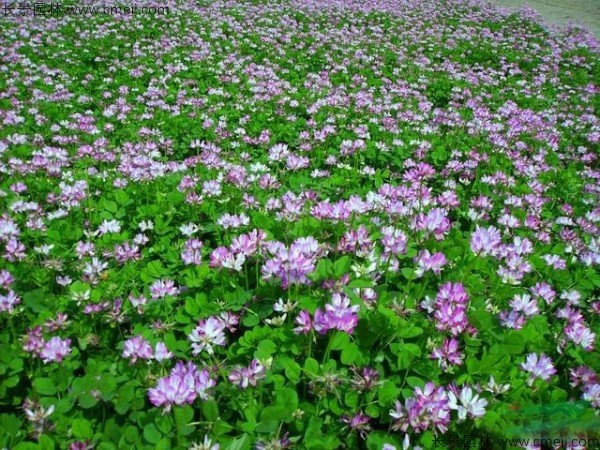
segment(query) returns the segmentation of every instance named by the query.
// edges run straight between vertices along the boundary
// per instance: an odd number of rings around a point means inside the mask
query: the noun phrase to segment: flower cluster
[[[358,312],[360,309],[360,305],[351,305],[350,300],[346,295],[334,292],[331,302],[325,305],[324,310],[319,308],[315,311],[313,319],[307,311],[301,311],[296,318],[296,324],[298,325],[295,329],[295,333],[308,333],[312,328],[320,334],[325,334],[330,330],[336,329],[351,334],[358,323]]]
[[[448,331],[453,335],[457,335],[464,332],[475,333],[475,328],[469,324],[467,316],[467,311],[469,304],[469,298],[462,284],[449,282],[441,286],[435,300],[435,308],[434,317],[436,321],[436,328],[439,330]]]
[[[205,369],[201,370],[191,362],[185,363],[180,360],[172,370],[169,376],[161,378],[157,381],[156,387],[149,389],[148,394],[149,401],[156,407],[162,407],[168,411],[174,405],[192,404],[198,398],[205,400],[209,398],[210,389],[216,386],[216,381],[211,378],[209,371]]]

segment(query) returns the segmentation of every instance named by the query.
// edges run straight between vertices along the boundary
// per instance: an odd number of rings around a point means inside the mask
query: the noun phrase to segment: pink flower
[[[136,336],[124,342],[124,349],[122,353],[122,357],[130,359],[132,364],[136,362],[138,358],[147,360],[152,359],[153,355],[153,350],[149,343],[141,336]]]
[[[41,359],[46,363],[53,362],[61,362],[65,357],[71,353],[70,345],[71,341],[70,339],[63,340],[58,337],[52,337],[49,341],[45,342],[40,354]]]
[[[476,254],[480,254],[485,256],[490,255],[494,256],[501,243],[501,236],[499,230],[492,226],[487,228],[482,228],[477,226],[471,237],[471,243],[470,241],[471,250]]]
[[[20,297],[16,295],[14,291],[10,290],[6,295],[0,295],[0,312],[13,312],[15,308],[21,301]]]
[[[157,280],[151,285],[150,290],[151,296],[153,300],[156,300],[164,297],[168,295],[175,296],[179,293],[179,291],[172,280]]]
[[[555,374],[556,370],[553,365],[551,359],[542,353],[539,357],[534,353],[530,353],[527,357],[526,361],[520,365],[521,368],[530,374],[527,383],[530,387],[537,377],[545,381],[549,380],[551,376]]]
[[[250,386],[257,386],[257,382],[266,377],[266,370],[265,366],[255,359],[253,359],[248,367],[235,367],[230,373],[228,378],[230,382],[242,389],[246,389]]]
[[[308,311],[301,311],[296,318],[295,322],[298,326],[293,330],[297,334],[305,334],[309,333],[312,328],[312,322],[310,314]]]
[[[464,354],[459,351],[459,344],[458,339],[452,338],[444,340],[441,347],[434,349],[431,355],[431,359],[437,359],[443,371],[446,371],[452,365],[459,365],[463,364]]]
[[[596,383],[597,384],[592,384],[586,387],[583,394],[582,398],[587,401],[591,402],[591,406],[595,408],[600,408],[600,384]]]
[[[202,258],[201,254],[202,242],[197,239],[189,239],[184,244],[185,248],[181,255],[181,258],[186,265],[197,265],[201,264]]]
[[[565,327],[565,334],[574,344],[581,345],[584,350],[589,351],[593,350],[596,336],[590,329],[580,322],[576,322]]]
[[[184,364],[180,360],[173,369],[168,377],[164,377],[159,379],[155,388],[149,389],[148,394],[149,400],[155,407],[164,406],[166,411],[169,411],[172,405],[177,405],[190,404],[198,397],[204,400],[208,399],[208,391],[217,384],[215,380],[211,379],[209,372],[205,369],[201,371],[191,362]]]
[[[414,396],[407,399],[404,406],[397,400],[395,409],[390,411],[390,415],[394,420],[392,428],[406,432],[411,426],[417,434],[430,428],[441,433],[445,433],[450,422],[450,409],[447,392],[441,387],[436,388],[433,382],[428,382],[423,389],[417,387],[414,392]]]
[[[349,298],[341,293],[333,293],[332,303],[325,305],[325,311],[319,309],[315,312],[313,326],[318,333],[323,334],[332,329],[336,329],[351,334],[358,323],[358,312],[360,308],[358,305],[351,306]]]
[[[205,350],[211,355],[214,354],[213,345],[224,346],[226,345],[225,328],[225,324],[222,319],[212,316],[204,320],[199,321],[198,326],[188,335],[188,339],[192,342],[193,355],[196,356]]]
[[[441,271],[446,264],[447,260],[444,254],[440,252],[432,254],[427,250],[421,250],[415,259],[417,263],[417,268],[415,271],[416,277],[421,277],[426,271],[430,270],[436,275],[440,275]]]

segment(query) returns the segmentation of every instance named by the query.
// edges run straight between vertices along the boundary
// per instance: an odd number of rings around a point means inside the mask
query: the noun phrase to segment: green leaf
[[[362,360],[362,355],[358,346],[354,343],[350,343],[342,350],[341,357],[341,362],[346,365],[355,365],[360,360]]]
[[[118,206],[116,202],[109,200],[104,200],[103,202],[103,206],[105,210],[113,214],[117,212],[118,208]]]
[[[291,414],[288,408],[284,406],[267,406],[261,411],[260,417],[261,421],[274,421],[279,422],[285,419],[289,418],[290,414]]]
[[[348,334],[344,332],[336,332],[334,336],[332,337],[331,348],[333,350],[341,350],[346,347],[349,343],[350,342],[350,338]]]
[[[408,376],[406,379],[406,383],[411,387],[414,388],[416,387],[423,388],[425,384],[425,381],[420,378],[412,376]]]
[[[180,436],[185,436],[190,434],[194,432],[195,426],[188,425],[193,421],[194,415],[194,411],[192,407],[188,405],[174,408],[174,412],[175,422],[177,430],[177,434]]]
[[[423,329],[420,328],[415,326],[402,326],[397,333],[398,337],[405,339],[407,339],[418,336],[422,334],[423,334]]]
[[[284,356],[278,358],[278,364],[283,367],[286,377],[293,383],[298,383],[300,379],[301,373],[301,366],[295,361],[291,358]]]
[[[506,352],[507,354],[518,355],[522,353],[524,349],[524,341],[523,337],[518,334],[509,334],[504,340],[499,347],[502,352]]]
[[[319,281],[328,279],[333,268],[333,264],[330,260],[326,259],[321,259],[317,264],[314,272],[309,277],[315,281]]]
[[[39,449],[48,450],[53,450],[55,447],[55,442],[47,435],[41,435],[38,440],[38,447]]]
[[[371,288],[373,287],[373,283],[371,280],[359,279],[355,279],[348,284],[348,288],[354,289],[356,288],[360,289]]]
[[[94,407],[98,402],[97,398],[88,393],[83,393],[79,398],[79,404],[82,408],[87,409]]]
[[[218,405],[216,401],[212,400],[208,400],[201,403],[201,409],[202,415],[207,421],[211,422],[215,422],[219,418],[219,414]]]
[[[81,419],[74,419],[71,425],[71,431],[74,437],[80,439],[91,439],[93,436],[93,432],[91,424],[88,420],[79,418]]]
[[[165,275],[165,270],[162,265],[160,261],[152,261],[147,265],[146,269],[149,276],[155,278],[159,278]]]
[[[249,450],[251,447],[251,441],[246,433],[230,442],[228,446],[225,447],[225,450]]]
[[[402,276],[403,275],[407,280],[411,280],[416,279],[416,277],[414,269],[406,267],[405,267],[401,269]]]
[[[421,355],[421,351],[419,347],[415,344],[409,343],[400,343],[396,344],[392,344],[390,347],[397,358],[398,369],[403,370],[409,368],[413,360],[417,357]]]
[[[388,406],[392,404],[397,400],[400,393],[400,389],[390,380],[386,380],[379,386],[377,391],[378,395],[378,399],[380,403],[384,406]]]
[[[249,314],[242,320],[242,324],[246,327],[251,328],[259,324],[260,322],[260,317],[256,314]]]
[[[564,402],[567,400],[568,396],[567,392],[564,390],[559,388],[555,388],[552,392],[551,397],[551,401],[554,403],[559,403]]]
[[[318,362],[313,358],[307,358],[304,365],[304,370],[309,373],[307,374],[313,375],[317,375],[319,372],[320,366]]]
[[[40,450],[40,449],[39,445],[31,442],[21,442],[11,448],[13,449],[11,450]]]
[[[288,388],[284,388],[276,393],[275,401],[275,405],[282,406],[286,408],[290,415],[296,411],[298,407],[298,395],[295,389]]]
[[[261,341],[258,345],[256,352],[254,353],[255,357],[260,360],[264,360],[270,357],[278,349],[277,344],[270,339],[266,339]]]
[[[144,427],[143,434],[144,439],[149,443],[152,444],[157,444],[160,440],[162,436],[162,435],[155,425],[156,424],[150,423]]]
[[[134,444],[138,441],[139,437],[138,429],[136,427],[132,426],[128,426],[125,431],[123,437],[126,442],[130,444]]]
[[[157,443],[155,449],[158,450],[171,450],[171,448],[172,448],[170,439],[166,438],[163,438]]]
[[[42,395],[46,395],[51,396],[57,393],[57,389],[54,383],[51,379],[42,377],[40,378],[36,378],[33,382],[33,386],[36,390],[36,391]]]
[[[189,298],[185,301],[185,305],[184,308],[187,314],[191,316],[193,318],[197,316],[199,312],[200,308],[198,303],[196,299],[190,298]]]
[[[333,265],[333,273],[336,278],[340,278],[349,271],[351,266],[352,262],[349,256],[345,255],[336,261]]]

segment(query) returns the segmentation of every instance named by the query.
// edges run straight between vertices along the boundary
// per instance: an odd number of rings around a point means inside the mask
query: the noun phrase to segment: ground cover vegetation
[[[223,449],[429,449],[440,436],[492,435],[593,437],[599,428],[600,389],[597,338],[600,309],[599,43],[583,29],[547,30],[531,12],[506,13],[483,2],[460,0],[336,0],[242,1],[161,2],[168,15],[111,14],[2,17],[0,23],[0,447],[13,449],[170,448]]]

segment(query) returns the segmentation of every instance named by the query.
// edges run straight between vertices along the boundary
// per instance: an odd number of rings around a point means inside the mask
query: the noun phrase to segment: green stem
[[[329,336],[329,340],[325,351],[324,357],[322,361],[322,364],[324,364],[328,361],[329,361],[331,350],[333,340],[336,333],[334,332]]]

